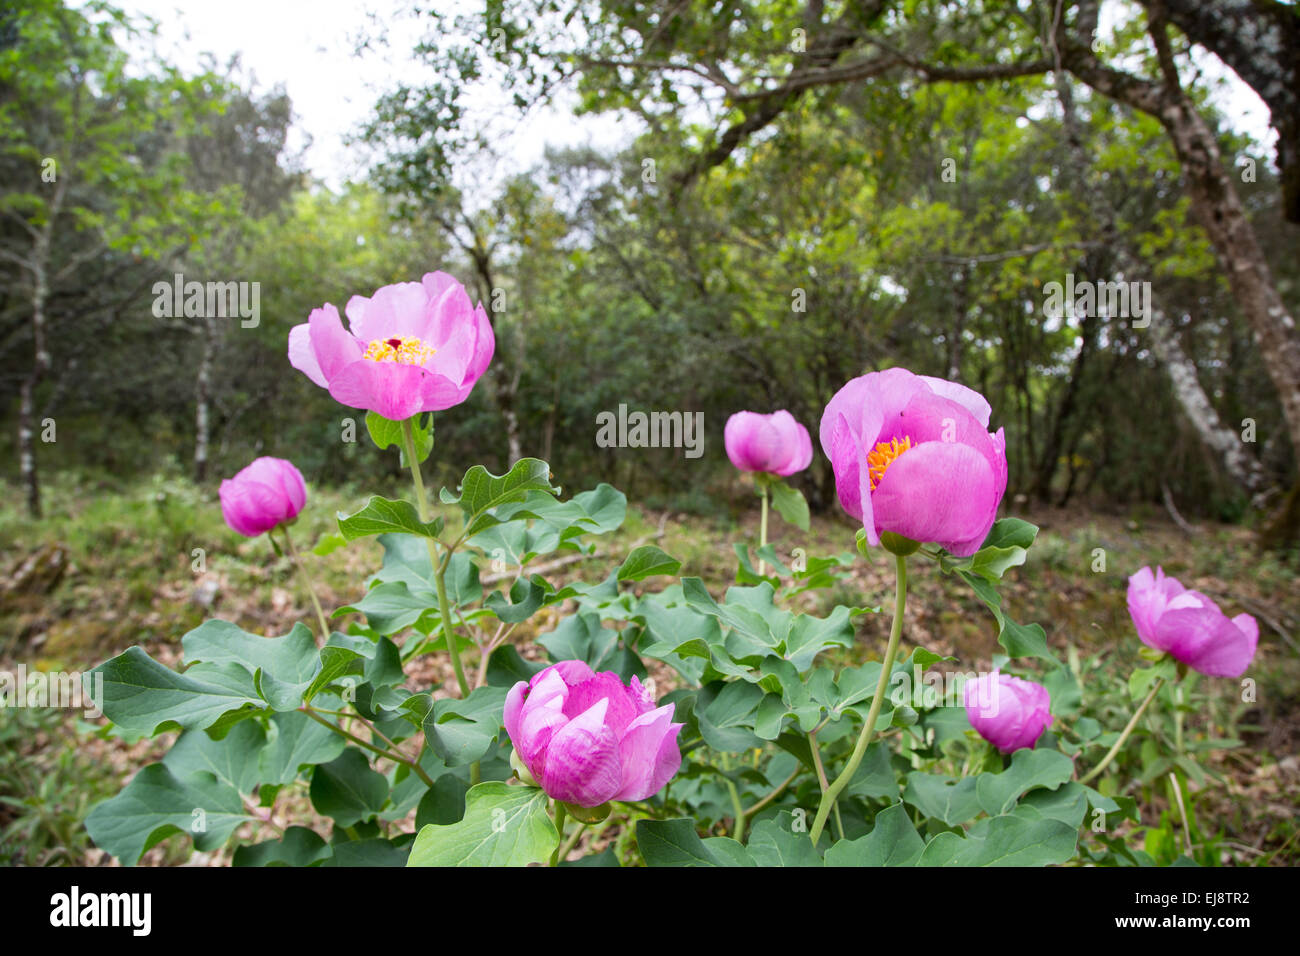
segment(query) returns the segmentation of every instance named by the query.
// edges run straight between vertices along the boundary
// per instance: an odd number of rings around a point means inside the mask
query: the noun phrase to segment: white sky
[[[401,5],[374,0],[118,0],[127,12],[152,16],[160,22],[160,53],[173,64],[198,66],[199,54],[211,51],[220,63],[241,51],[245,71],[252,74],[264,91],[282,82],[291,98],[300,134],[293,144],[303,146],[303,131],[312,140],[303,157],[307,168],[333,188],[364,173],[368,159],[345,144],[345,135],[355,129],[372,108],[380,93],[402,79],[415,84],[427,77],[427,69],[412,59],[411,48],[424,28],[397,20],[392,12]],[[610,115],[578,118],[554,109],[531,117],[501,146],[518,170],[540,161],[545,145],[589,143],[610,149],[631,136],[630,122]],[[1215,100],[1234,127],[1271,146],[1274,135],[1268,127],[1268,110],[1253,92],[1210,56],[1197,58],[1209,75],[1224,73],[1228,82]],[[387,48],[355,54],[358,37],[374,32],[373,13],[390,26]],[[439,0],[463,8],[474,0]]]
[[[158,52],[171,63],[198,68],[200,54],[210,51],[221,65],[235,52],[240,52],[245,73],[254,76],[262,92],[282,83],[290,96],[298,127],[293,147],[308,145],[303,157],[306,167],[333,188],[364,174],[368,159],[344,141],[369,114],[380,95],[403,81],[416,85],[429,77],[429,69],[414,59],[411,50],[426,27],[397,17],[404,4],[374,0],[118,0],[128,13],[151,16],[159,22]],[[545,146],[590,144],[613,149],[627,138],[628,122],[609,116],[577,119],[553,110],[529,118],[522,127],[511,121],[512,136],[498,144],[520,169],[541,160]],[[375,15],[389,27],[386,47],[379,43],[358,56],[356,49],[361,36],[376,34]],[[482,94],[473,100],[477,107],[507,114],[505,97],[497,103]],[[448,6],[464,8],[468,0]]]

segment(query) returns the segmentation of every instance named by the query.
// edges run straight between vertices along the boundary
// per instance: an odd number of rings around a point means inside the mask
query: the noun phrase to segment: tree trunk
[[[1149,10],[1165,15],[1195,43],[1213,52],[1256,92],[1269,108],[1272,124],[1278,132],[1276,164],[1280,176],[1284,218],[1293,223],[1300,223],[1300,16],[1293,5],[1271,0],[1141,0]]]
[[[20,391],[19,434],[20,477],[25,490],[27,511],[34,520],[42,515],[40,486],[35,449],[36,422],[35,393],[49,366],[50,359],[46,344],[46,322],[45,307],[48,297],[48,282],[46,270],[49,258],[50,232],[48,226],[37,239],[34,255],[32,311],[32,324],[34,353],[31,371],[23,380]]]
[[[195,425],[194,480],[200,484],[206,481],[208,469],[210,434],[211,376],[216,348],[216,323],[213,315],[206,315],[204,319],[202,352],[196,380],[196,408]]]
[[[1268,477],[1259,461],[1245,448],[1239,434],[1223,425],[1217,412],[1200,384],[1195,364],[1185,355],[1172,322],[1157,305],[1153,295],[1150,303],[1149,332],[1153,352],[1166,369],[1175,397],[1200,439],[1223,465],[1229,476],[1257,502],[1270,485]],[[1119,233],[1114,210],[1109,203],[1102,202],[1100,208],[1107,237],[1123,279],[1143,281],[1145,270],[1130,252]],[[1065,115],[1065,124],[1070,134],[1073,156],[1081,158],[1082,150],[1069,83],[1062,74],[1057,76],[1056,87]],[[1082,159],[1075,159],[1077,173],[1084,175]]]
[[[1279,396],[1293,450],[1300,456],[1300,340],[1295,321],[1282,301],[1266,259],[1221,156],[1213,130],[1179,85],[1162,23],[1153,23],[1151,32],[1165,76],[1161,85],[1101,65],[1084,44],[1075,43],[1070,50],[1069,70],[1100,93],[1155,117],[1165,127],[1180,161],[1186,190],[1194,213],[1208,235],[1241,312],[1251,326],[1257,348]]]
[[[1259,461],[1247,451],[1240,434],[1233,429],[1225,426],[1200,384],[1195,364],[1184,352],[1175,329],[1167,316],[1152,304],[1149,331],[1153,351],[1167,370],[1174,395],[1204,445],[1214,453],[1234,482],[1254,498],[1270,488],[1269,479]]]

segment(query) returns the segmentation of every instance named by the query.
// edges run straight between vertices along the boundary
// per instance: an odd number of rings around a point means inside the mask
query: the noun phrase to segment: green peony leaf
[[[471,764],[486,755],[503,730],[502,715],[508,690],[504,687],[480,686],[465,699],[445,698],[434,701],[432,708],[424,718],[423,727],[428,745],[438,757],[451,767]]]
[[[953,827],[972,819],[980,813],[982,808],[976,792],[977,782],[976,777],[967,777],[957,780],[946,776],[912,772],[907,775],[903,796],[904,801],[928,816],[939,820]]]
[[[86,818],[86,829],[94,843],[126,865],[134,865],[146,851],[175,832],[190,834],[197,849],[210,850],[220,847],[240,824],[249,819],[237,790],[206,773],[198,773],[180,780],[162,762],[145,766],[118,795],[94,806]]]
[[[317,812],[330,817],[340,826],[351,826],[380,812],[388,798],[389,786],[385,777],[372,769],[367,759],[359,749],[348,747],[335,760],[318,766],[313,770],[310,788],[310,799]]]
[[[494,781],[473,786],[467,794],[465,815],[459,823],[442,826],[429,823],[419,830],[407,862],[407,866],[520,866],[545,862],[559,845],[559,836],[546,811],[547,797],[540,788],[510,785]]]
[[[537,491],[558,495],[559,489],[550,485],[550,468],[546,462],[531,458],[522,458],[503,476],[492,475],[483,465],[476,465],[467,471],[461,482],[458,496],[444,488],[440,495],[443,503],[458,504],[465,515],[465,537],[473,536],[493,525],[500,523],[501,519],[488,513],[493,508],[512,503],[525,501],[529,493]]]
[[[241,664],[198,664],[183,674],[178,674],[149,657],[140,647],[133,647],[90,672],[103,676],[102,699],[95,702],[113,723],[131,733],[151,736],[172,726],[194,731],[212,727],[229,714],[234,720],[262,709],[263,703],[250,675]]]
[[[639,849],[648,867],[669,867],[720,866],[719,859],[705,845],[696,832],[694,820],[681,818],[670,820],[638,820],[636,826],[636,836]]]
[[[823,867],[822,858],[814,847],[806,832],[794,832],[792,813],[782,810],[775,819],[762,820],[753,826],[746,848],[757,865],[763,867]]]
[[[1037,750],[1022,748],[1012,755],[1010,767],[999,773],[981,773],[976,776],[976,792],[981,808],[992,817],[1009,812],[1023,793],[1038,788],[1055,789],[1072,777],[1074,766],[1070,758],[1059,752],[1045,749]]]
[[[659,575],[677,575],[682,563],[652,544],[635,549],[625,560],[618,570],[618,581],[641,581],[648,577]]]
[[[786,521],[804,531],[809,531],[810,517],[808,504],[802,493],[779,479],[770,483],[773,507]]]
[[[314,831],[301,826],[289,826],[282,839],[237,847],[234,853],[232,864],[237,867],[291,866],[302,867],[318,865],[332,856],[332,850],[322,837]]]
[[[422,521],[416,508],[411,502],[399,499],[394,500],[372,495],[364,507],[350,515],[338,514],[339,532],[350,542],[362,537],[390,533],[401,533],[436,539],[443,530],[444,519],[439,516],[428,522]]]
[[[297,711],[272,714],[266,747],[259,753],[258,770],[259,782],[274,785],[286,785],[296,780],[302,768],[332,762],[343,752],[345,742],[343,738],[304,713]]]
[[[912,823],[903,803],[896,803],[877,813],[872,831],[865,836],[854,840],[842,840],[833,845],[826,853],[825,862],[827,866],[852,866],[871,867],[894,866],[914,866],[921,857],[925,844]]]

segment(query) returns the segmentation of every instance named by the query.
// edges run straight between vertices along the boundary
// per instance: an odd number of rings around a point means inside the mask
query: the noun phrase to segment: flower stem
[[[566,811],[563,803],[557,800],[555,803],[555,814],[554,821],[558,836],[556,847],[551,856],[549,864],[552,867],[556,867],[560,859],[561,849],[561,845],[564,840],[564,827],[566,816]]]
[[[1165,682],[1165,678],[1161,677],[1156,679],[1148,693],[1114,744],[1099,764],[1080,780],[1080,784],[1086,784],[1098,776],[1109,764],[1117,754],[1134,729],[1139,719]]]
[[[281,525],[286,547],[286,552],[299,573],[303,585],[315,610],[321,629],[321,643],[328,641],[330,630],[328,623],[316,595],[314,587],[300,558],[292,542],[289,530],[287,525]]]
[[[795,770],[780,784],[764,797],[742,812],[745,817],[750,817],[768,805],[783,793],[799,774],[802,768],[797,766]]]
[[[760,481],[761,510],[760,527],[760,541],[759,545],[760,551],[767,543],[768,507],[768,484],[764,481]],[[760,577],[765,575],[765,563],[760,555],[758,567],[758,573]]]
[[[810,748],[821,792],[824,794],[828,788],[828,783],[816,738],[817,730],[815,729],[809,733]],[[837,800],[833,805],[837,832],[840,839],[844,837],[842,820]]]
[[[729,776],[724,778],[732,803],[734,819],[732,837],[738,842],[743,843],[746,823],[746,815],[740,797],[738,789],[734,781]],[[731,761],[723,754],[723,767],[727,770],[731,770]]]
[[[445,582],[445,571],[452,552],[449,548],[443,559],[439,560],[434,539],[426,535],[425,539],[431,563],[439,604],[440,625],[462,698],[469,695],[469,686],[457,649],[450,617]],[[410,418],[402,421],[403,444],[416,493],[417,503],[421,521],[427,523],[430,519],[430,508],[420,469],[420,465],[416,458],[413,431]]]
[[[557,855],[557,862],[563,862],[576,845],[588,825],[579,821],[577,826],[571,836],[559,847]]]
[[[901,635],[907,588],[906,557],[902,555],[895,555],[896,569],[896,594],[894,614],[889,641],[875,692],[867,718],[856,745],[845,768],[823,794],[815,819],[808,833],[815,846],[826,824],[829,813],[839,795],[849,783],[860,765],[874,732],[874,728],[884,699]]]
[[[325,719],[313,708],[308,705],[303,705],[299,709],[310,717],[341,736],[378,755],[408,766],[427,786],[431,787],[435,784],[417,761],[413,761],[402,756],[378,747],[351,733]]]

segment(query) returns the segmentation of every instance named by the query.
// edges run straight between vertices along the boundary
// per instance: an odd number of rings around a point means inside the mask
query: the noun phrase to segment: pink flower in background
[[[1187,589],[1174,578],[1165,576],[1161,567],[1153,573],[1150,567],[1144,567],[1129,578],[1127,597],[1128,608],[1140,639],[1150,647],[1165,652],[1202,674],[1217,677],[1239,677],[1246,671],[1256,651],[1258,639],[1258,622],[1250,615],[1243,612],[1230,620],[1210,598],[1199,592]]]
[[[812,445],[807,429],[796,421],[788,411],[782,410],[768,415],[746,411],[737,412],[728,419],[724,432],[724,443],[729,459],[738,470],[749,472],[765,472],[785,477],[807,468],[812,458]]]
[[[400,421],[418,413],[445,409],[463,403],[490,363],[494,350],[494,333],[482,305],[474,306],[462,284],[443,272],[427,273],[420,283],[410,282],[384,286],[368,298],[353,296],[345,308],[350,328],[346,331],[332,303],[312,311],[308,322],[290,330],[288,351],[291,364],[345,406],[373,411],[389,420]]]
[[[306,502],[306,487],[302,474],[290,461],[272,457],[259,457],[231,478],[222,481],[219,492],[222,511],[226,522],[233,530],[247,537],[255,537],[295,518]]]
[[[682,760],[677,740],[682,724],[672,722],[674,708],[671,704],[656,708],[654,700],[635,676],[627,688],[615,672],[594,673],[584,662],[569,660],[553,665],[511,688],[504,706],[504,724],[518,757],[540,786],[551,798],[581,807],[596,807],[610,800],[641,801],[656,794],[680,768]]]
[[[1050,694],[1041,684],[996,672],[966,682],[963,691],[963,699],[969,721],[979,734],[1004,754],[1023,748],[1032,748],[1053,718],[1050,711]]]
[[[862,521],[869,544],[879,546],[881,533],[889,532],[917,542],[935,542],[959,557],[975,553],[991,528],[1008,479],[1004,432],[988,433],[991,408],[984,398],[966,386],[896,368],[857,377],[840,389],[827,405],[820,424],[820,444],[833,465],[839,499],[846,512]]]

